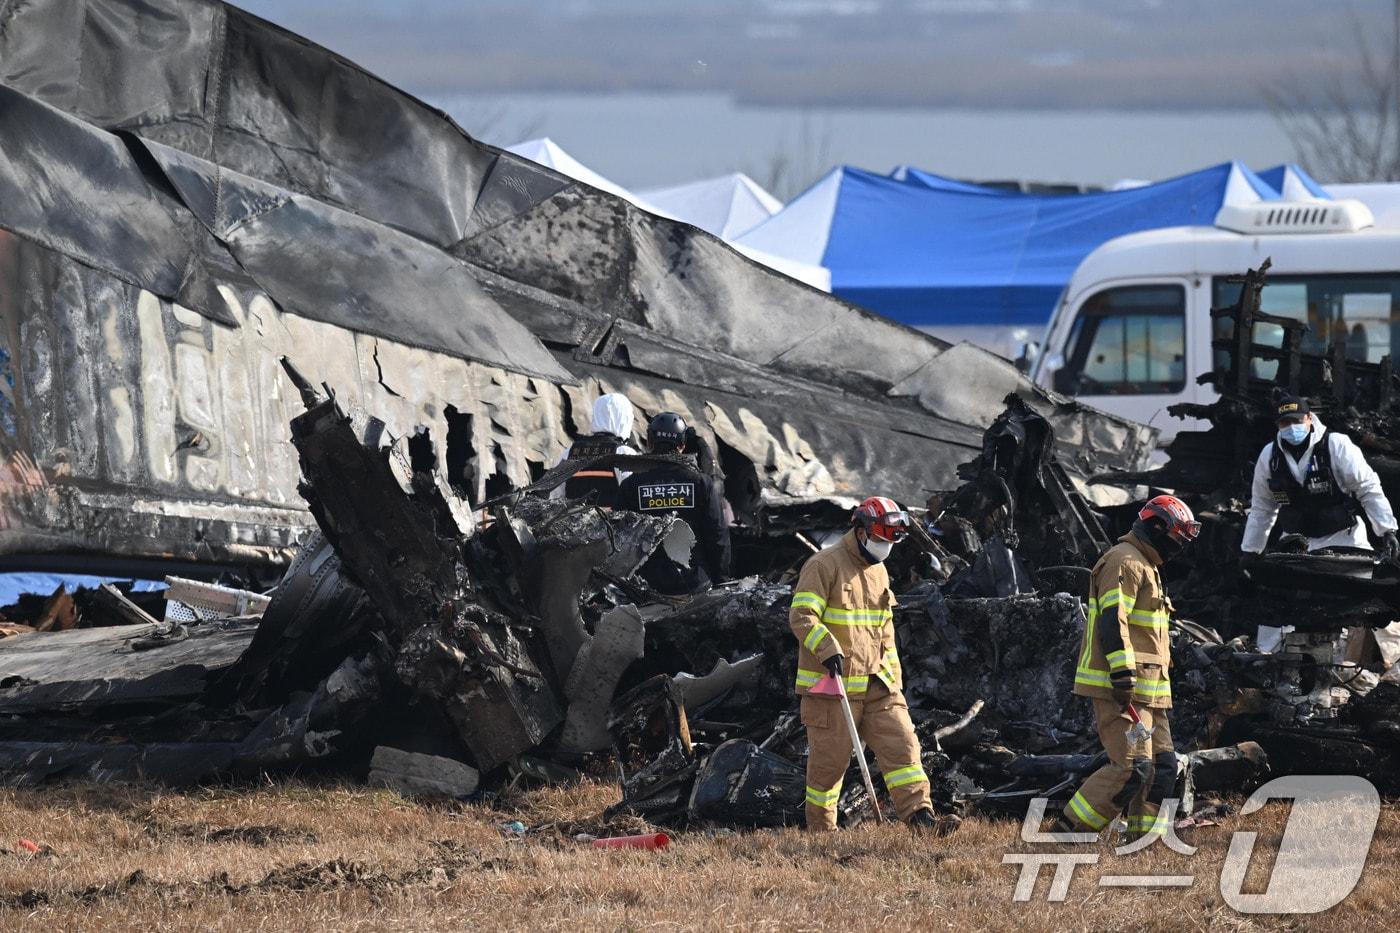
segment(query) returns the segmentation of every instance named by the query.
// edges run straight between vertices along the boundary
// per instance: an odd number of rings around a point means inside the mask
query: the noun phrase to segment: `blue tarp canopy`
[[[132,591],[163,591],[167,586],[163,581],[133,580],[129,577],[115,577],[75,574],[60,574],[41,572],[0,572],[0,606],[10,606],[17,602],[21,596],[28,595],[50,596],[62,585],[71,594],[82,588],[96,588],[105,583],[132,583]]]
[[[921,187],[935,190],[994,196],[1019,196],[1021,192],[1012,188],[981,185],[927,172],[912,166],[900,166],[889,177]]]
[[[833,293],[899,321],[913,326],[966,325],[1000,327],[1044,324],[1079,262],[1096,247],[1117,236],[1160,227],[1212,224],[1221,205],[1277,198],[1277,192],[1244,166],[1234,162],[1129,190],[1082,194],[1025,194],[975,186],[906,168],[897,179],[844,166],[834,170],[769,220],[738,240],[741,244],[791,259],[829,267]]]

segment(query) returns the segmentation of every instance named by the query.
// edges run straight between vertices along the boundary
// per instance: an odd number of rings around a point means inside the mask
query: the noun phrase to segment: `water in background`
[[[1016,179],[1106,185],[1122,179],[1159,179],[1235,158],[1260,169],[1295,157],[1288,139],[1267,111],[1054,111],[756,107],[743,105],[721,94],[649,94],[585,95],[520,93],[437,99],[430,102],[451,114],[470,133],[499,146],[546,134],[589,167],[630,189],[662,186],[738,170],[788,189],[773,192],[786,197],[832,164],[845,163],[882,172],[904,162],[944,175],[981,179]]]

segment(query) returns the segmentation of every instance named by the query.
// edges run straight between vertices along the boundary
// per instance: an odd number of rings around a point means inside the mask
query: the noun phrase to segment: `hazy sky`
[[[447,110],[470,132],[499,145],[548,134],[593,168],[632,188],[661,185],[744,169],[786,197],[833,163],[849,162],[881,172],[903,162],[968,179],[1017,178],[1107,185],[1124,177],[1159,178],[1233,158],[1261,167],[1294,157],[1292,144],[1265,110],[1265,93],[1288,85],[1307,90],[1357,73],[1359,35],[1387,55],[1394,0],[634,0],[247,0],[242,6],[350,58],[383,78]]]
[[[753,0],[261,0],[249,0],[245,7],[328,46],[416,93],[446,95],[485,91],[723,91],[749,103],[796,104],[1178,108],[1258,106],[1262,89],[1290,74],[1308,75],[1354,67],[1357,33],[1388,42],[1393,0]]]

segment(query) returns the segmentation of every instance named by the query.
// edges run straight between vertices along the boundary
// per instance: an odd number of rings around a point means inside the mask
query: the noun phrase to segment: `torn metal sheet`
[[[12,283],[0,306],[9,355],[0,355],[0,375],[14,387],[0,401],[0,444],[11,479],[0,502],[0,545],[6,553],[90,553],[243,565],[282,563],[309,522],[295,492],[295,457],[282,426],[295,412],[295,398],[277,372],[276,355],[289,352],[313,381],[334,383],[345,401],[378,412],[391,436],[425,435],[444,476],[478,503],[503,484],[524,485],[557,459],[579,427],[569,412],[586,411],[592,395],[611,389],[628,392],[644,416],[669,407],[682,412],[722,454],[747,468],[727,489],[741,502],[743,482],[760,483],[770,506],[817,497],[855,497],[874,487],[913,502],[955,483],[956,466],[975,453],[981,432],[908,411],[872,420],[870,407],[815,384],[747,379],[744,396],[708,391],[626,370],[621,356],[611,366],[567,361],[588,378],[586,393],[351,332],[280,311],[266,296],[225,289],[219,293],[240,326],[225,328],[33,244],[0,235],[0,279]],[[913,473],[897,467],[903,459],[926,465]]]
[[[649,384],[629,387],[653,400],[647,409],[678,408],[756,465],[767,486],[785,496],[859,496],[873,489],[911,500],[948,485],[972,438],[956,400],[971,397],[955,356],[940,364],[946,345],[756,266],[704,232],[639,212],[629,204],[470,139],[442,116],[332,54],[231,7],[202,0],[160,0],[158,16],[147,6],[113,2],[108,18],[84,16],[75,0],[0,4],[0,78],[16,119],[73,140],[43,164],[84,146],[104,155],[105,174],[82,182],[139,189],[137,199],[85,196],[78,184],[64,194],[76,223],[24,208],[35,189],[21,178],[38,148],[17,152],[12,227],[70,257],[81,255],[107,287],[140,285],[222,322],[259,347],[260,377],[278,352],[298,351],[307,374],[367,399],[396,433],[431,430],[448,477],[485,499],[495,483],[521,484],[557,457],[570,439],[564,401],[550,385],[450,367],[421,346],[564,382],[592,366],[611,374],[648,373]],[[272,483],[285,500],[287,451],[228,484],[218,468],[246,434],[244,402],[222,386],[257,385],[221,358],[198,360],[192,345],[178,355],[217,382],[204,396],[211,416],[171,441],[171,451],[197,436],[188,458],[200,484],[227,488],[239,506],[251,483]],[[1080,410],[1025,383],[1004,360],[976,360],[978,373],[1002,372],[994,396],[972,392],[989,411],[1009,385],[1083,428],[1069,443],[1112,454],[1097,466],[1136,467],[1147,448],[1139,428]],[[127,210],[163,210],[137,257],[118,263],[120,237],[90,238],[84,213],[131,225]],[[73,47],[104,62],[99,83],[50,52]],[[741,401],[769,398],[784,380],[803,421],[788,419],[779,400],[764,413]],[[285,341],[280,330],[305,330],[311,318],[335,323],[331,333]],[[884,466],[907,456],[926,467],[922,476]],[[128,374],[102,382],[129,393],[144,380]],[[551,345],[554,358],[498,309],[502,308]],[[219,87],[218,99],[189,91],[192,87]],[[142,425],[147,412],[135,405],[127,421]],[[803,382],[824,389],[818,403]]]
[[[290,766],[326,757],[345,750],[359,740],[358,731],[381,698],[383,689],[376,660],[369,656],[362,658],[346,658],[312,693],[294,693],[288,702],[265,717],[235,750],[233,765],[244,774],[257,774],[269,768]]]
[[[533,541],[529,554],[521,553],[512,580],[516,585],[514,594],[538,616],[555,676],[562,682],[571,676],[579,650],[590,640],[581,609],[582,602],[593,597],[608,580],[630,577],[657,547],[681,531],[689,532],[688,526],[678,520],[664,522],[628,512],[608,514],[592,506],[526,495],[516,497],[509,511],[497,510],[502,526],[497,540],[516,539],[522,531]]]
[[[477,770],[461,762],[440,756],[411,752],[386,746],[376,747],[371,760],[367,782],[372,785],[388,787],[408,796],[442,796],[458,798],[469,796],[477,790],[481,777]]]
[[[282,308],[305,317],[533,375],[567,382],[568,376],[534,337],[484,293],[461,261],[409,235],[169,147],[130,136],[119,137],[0,82],[0,123],[11,129],[0,140],[6,170],[0,173],[0,226],[144,290],[232,325],[217,286],[252,286],[266,293]],[[410,316],[397,313],[404,305],[416,309]]]
[[[608,708],[619,680],[627,666],[644,655],[643,619],[634,605],[622,605],[608,612],[597,623],[594,634],[579,651],[572,669],[565,683],[564,692],[569,701],[560,742],[561,750],[572,753],[596,751],[609,747],[613,740],[607,729]]]
[[[620,765],[623,770],[622,800],[607,812],[635,812],[653,820],[665,821],[685,818],[698,765],[684,704],[674,683],[666,675],[656,675],[614,699],[607,726],[616,740]]]
[[[362,588],[349,577],[333,547],[318,531],[310,536],[282,578],[262,615],[254,639],[236,663],[218,679],[212,692],[219,698],[239,700],[254,706],[278,702],[291,691],[310,689],[339,665],[373,621],[373,611]]]
[[[154,631],[151,625],[116,626],[59,632],[37,632],[0,639],[0,715],[18,715],[40,709],[62,709],[75,714],[87,714],[155,703],[172,703],[201,695],[213,676],[232,665],[252,640],[257,621],[237,621],[192,627],[186,639],[155,650],[133,651],[130,643]]]
[[[1015,396],[1049,422],[1061,455],[1056,460],[1096,506],[1120,505],[1130,499],[1124,490],[1087,485],[1088,478],[1111,467],[1107,464],[1125,461],[1145,462],[1151,456],[1157,437],[1156,430],[1079,404],[1069,398],[1035,385],[1023,374],[989,351],[971,344],[960,344],[949,349],[919,372],[890,390],[891,396],[916,396],[923,408],[949,421],[973,425],[988,425],[1001,415],[1008,396]]]
[[[700,713],[712,704],[734,691],[751,685],[758,677],[762,659],[761,655],[753,655],[732,663],[723,658],[717,660],[714,667],[708,674],[698,676],[685,672],[679,673],[673,678],[687,709]]]
[[[230,743],[170,742],[139,745],[101,743],[0,741],[0,782],[12,786],[34,786],[51,782],[102,783],[123,783],[150,781],[174,787],[193,785],[226,772],[232,763],[235,747]]]
[[[0,5],[7,27],[0,39],[0,82],[104,129],[126,131],[413,235],[511,281],[592,309],[598,321],[622,316],[682,340],[695,339],[694,320],[712,322],[703,332],[708,347],[779,370],[831,377],[831,360],[846,357],[841,387],[859,392],[892,381],[888,360],[902,360],[897,382],[937,357],[945,344],[811,289],[747,260],[721,241],[688,225],[647,215],[625,201],[473,140],[444,116],[323,49],[226,4],[189,0],[161,0],[158,17],[143,7],[116,4],[111,19],[86,17],[75,0]],[[94,81],[76,66],[60,66],[54,49],[83,49],[102,60],[103,81]],[[219,95],[195,93],[202,87],[221,87]]]

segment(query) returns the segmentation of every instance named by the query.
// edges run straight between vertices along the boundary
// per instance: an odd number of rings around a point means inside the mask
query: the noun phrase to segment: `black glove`
[[[1391,531],[1385,533],[1382,537],[1382,557],[1385,561],[1393,563],[1400,563],[1400,539],[1395,531]]]
[[[1131,702],[1135,683],[1135,676],[1133,672],[1125,670],[1112,673],[1110,677],[1113,695],[1113,699],[1125,707]]]
[[[832,677],[841,678],[843,671],[843,656],[840,654],[836,654],[822,662]]]

